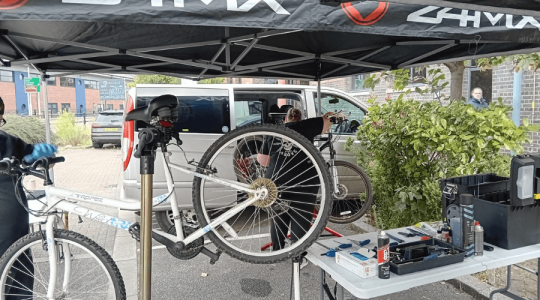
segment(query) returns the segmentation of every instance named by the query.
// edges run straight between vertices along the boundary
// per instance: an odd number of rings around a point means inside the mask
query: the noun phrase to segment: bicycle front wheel
[[[361,168],[356,165],[346,161],[335,161],[335,166],[336,174],[332,175],[338,177],[338,187],[339,193],[333,193],[334,199],[330,216],[330,222],[342,224],[350,223],[360,218],[368,211],[371,206],[373,198],[373,192],[371,183],[368,176]]]
[[[113,260],[104,249],[88,238],[75,232],[57,229],[54,231],[55,241],[55,246],[58,252],[55,276],[56,276],[56,286],[53,299],[126,299],[125,287],[119,270]],[[45,232],[40,231],[27,235],[20,239],[9,248],[0,259],[0,299],[48,299],[47,294],[51,273],[47,243],[44,240]]]
[[[216,141],[207,151],[199,163],[199,167],[214,170],[214,176],[247,184],[253,189],[266,187],[269,193],[266,197],[255,202],[223,223],[219,228],[212,228],[208,235],[215,245],[231,256],[244,261],[255,263],[272,263],[297,256],[307,249],[319,236],[327,222],[331,203],[330,177],[323,157],[313,144],[300,134],[281,125],[252,125],[233,130]],[[205,227],[213,220],[238,204],[248,199],[250,195],[196,176],[193,185],[193,193],[194,207],[201,227]],[[260,154],[270,160],[266,168],[257,159]],[[265,251],[261,248],[271,240],[274,246]],[[315,213],[316,204],[321,208]]]

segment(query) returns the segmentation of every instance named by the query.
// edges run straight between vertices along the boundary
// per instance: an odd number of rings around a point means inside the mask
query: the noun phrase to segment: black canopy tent
[[[457,0],[391,0],[388,2],[407,4],[431,5],[439,7],[454,8],[468,10],[487,11],[493,13],[498,13],[531,16],[540,17],[540,0]],[[351,2],[347,0],[321,0],[321,4],[336,5],[343,3]]]
[[[280,3],[275,0],[249,0],[242,4],[236,0],[167,1],[107,0],[12,0],[0,2],[0,57],[5,67],[31,63],[43,71],[72,75],[88,72],[127,73],[158,73],[193,79],[201,79],[220,76],[299,78],[308,80],[325,79],[355,74],[513,53],[540,51],[540,23],[531,16],[504,16],[487,12],[470,16],[457,11],[439,9],[423,5],[405,5],[383,2],[362,2],[333,7],[320,5],[316,0],[293,0]]]
[[[156,73],[198,80],[215,77],[268,77],[320,80],[348,75],[499,55],[540,51],[540,23],[534,17],[484,12],[475,12],[472,16],[465,11],[422,5],[406,5],[383,2],[345,3],[338,7],[325,6],[316,0],[122,0],[1,0],[0,6],[0,64],[7,67],[31,63],[41,74],[50,73],[65,76],[87,73]],[[43,90],[45,102],[47,89],[45,80]],[[147,197],[143,202],[151,203]],[[144,278],[149,280],[149,272]]]

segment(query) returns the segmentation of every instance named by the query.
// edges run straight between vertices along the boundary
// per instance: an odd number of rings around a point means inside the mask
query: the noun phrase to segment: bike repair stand
[[[144,146],[140,149],[137,149],[137,154],[140,154],[141,193],[141,217],[140,240],[140,257],[139,288],[139,300],[151,300],[151,275],[152,253],[152,208],[153,186],[154,163],[155,159],[155,151],[157,147],[156,138],[159,132],[144,128],[139,134],[139,141],[144,140],[144,143],[139,143],[139,147]]]
[[[307,253],[308,252],[303,252],[302,254],[292,259],[293,269],[293,276],[292,281],[293,279],[294,300],[300,300],[300,266]]]

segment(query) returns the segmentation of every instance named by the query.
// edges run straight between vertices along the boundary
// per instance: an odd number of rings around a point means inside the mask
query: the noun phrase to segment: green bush
[[[90,128],[86,128],[77,124],[76,123],[75,117],[74,113],[70,112],[62,112],[59,116],[56,122],[56,134],[58,141],[59,145],[70,145],[72,146],[87,145],[91,144],[90,134]]]
[[[423,103],[412,100],[404,100],[401,95],[397,100],[389,100],[383,104],[373,104],[357,133],[357,138],[361,143],[361,148],[355,147],[351,138],[346,145],[347,149],[356,153],[360,164],[366,168],[371,179],[374,189],[375,211],[379,227],[384,229],[410,225],[420,221],[439,220],[441,215],[439,179],[488,172],[494,172],[504,175],[509,166],[509,157],[498,154],[502,147],[519,153],[523,152],[523,144],[529,141],[528,135],[529,131],[537,131],[539,127],[530,125],[527,119],[522,126],[516,127],[509,116],[511,108],[504,105],[500,99],[497,103],[491,103],[488,109],[476,110],[470,105],[457,101],[445,106],[436,101]]]
[[[15,114],[7,114],[3,116],[8,123],[4,126],[0,128],[0,129],[12,135],[20,138],[27,143],[33,144],[45,142],[46,139],[45,134],[45,126],[44,121],[37,117],[32,117],[22,116]]]

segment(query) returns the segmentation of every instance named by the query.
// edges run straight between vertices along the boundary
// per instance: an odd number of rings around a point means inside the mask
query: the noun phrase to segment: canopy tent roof
[[[439,7],[455,8],[469,10],[473,10],[486,11],[494,13],[498,13],[520,15],[540,17],[540,0],[496,0],[498,1],[490,0],[386,0],[395,3],[409,4],[432,5]],[[350,2],[349,0],[320,0],[324,3],[345,3]]]
[[[168,1],[114,0],[10,0],[0,2],[0,62],[7,66],[31,63],[45,72],[58,72],[66,76],[84,73],[156,73],[194,79],[229,76],[276,78],[294,78],[308,80],[325,79],[355,74],[507,54],[540,51],[540,23],[534,17],[508,15],[486,12],[472,12],[421,5],[407,5],[382,2],[362,2],[334,7],[320,5],[317,0],[250,0],[242,3],[235,0]]]

